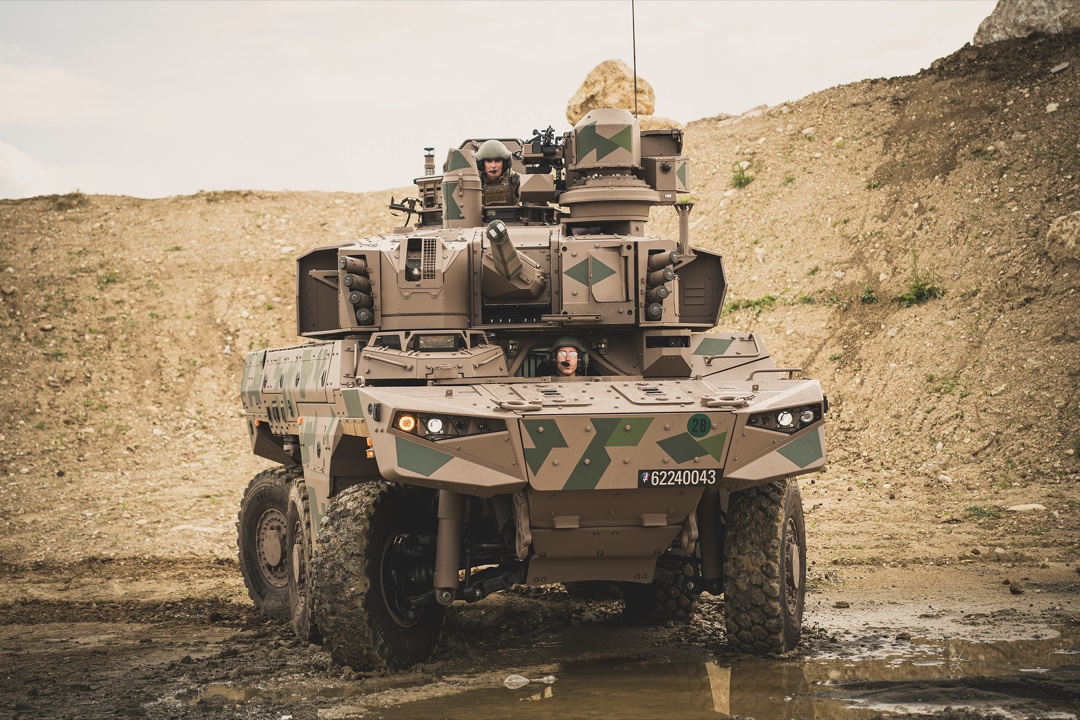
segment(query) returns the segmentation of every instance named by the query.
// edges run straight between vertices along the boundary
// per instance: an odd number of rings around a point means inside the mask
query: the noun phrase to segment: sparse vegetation
[[[1000,510],[998,507],[989,505],[983,506],[974,505],[966,507],[965,511],[968,517],[979,519],[991,519],[1000,517]]]
[[[729,301],[724,308],[724,314],[729,313],[744,309],[753,309],[758,317],[765,310],[770,310],[774,308],[781,296],[768,294],[759,298]]]
[[[85,206],[90,202],[89,197],[77,190],[63,195],[48,195],[45,199],[51,201],[54,208],[59,211],[65,211]]]
[[[910,307],[921,304],[933,299],[943,297],[944,291],[933,282],[940,281],[940,276],[933,272],[923,273],[919,271],[917,254],[913,250],[912,255],[913,264],[908,286],[904,291],[893,298],[903,307]]]
[[[747,173],[750,165],[748,161],[742,161],[734,164],[733,169],[732,187],[739,189],[745,188],[754,180],[753,176]]]
[[[117,269],[111,268],[100,275],[98,279],[98,287],[102,288],[107,285],[119,282],[121,278]]]
[[[859,301],[863,304],[872,304],[877,303],[879,299],[872,288],[868,285],[864,285],[862,291],[859,296]]]

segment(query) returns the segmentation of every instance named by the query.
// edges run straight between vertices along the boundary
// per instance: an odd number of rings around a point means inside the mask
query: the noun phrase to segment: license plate
[[[680,487],[713,485],[717,483],[720,478],[720,470],[716,469],[659,469],[655,470],[638,470],[638,487],[644,488],[659,487]]]

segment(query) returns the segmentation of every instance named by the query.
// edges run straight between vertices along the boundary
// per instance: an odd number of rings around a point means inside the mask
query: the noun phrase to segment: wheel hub
[[[389,539],[384,549],[382,557],[382,595],[384,603],[394,621],[402,627],[408,627],[416,623],[420,618],[423,609],[408,600],[431,588],[433,565],[428,562],[422,547],[415,537],[402,534]]]
[[[269,509],[260,516],[258,523],[256,537],[256,549],[259,561],[259,568],[269,584],[279,588],[286,587],[288,583],[288,571],[285,560],[287,556],[286,547],[286,533],[287,523],[285,515],[277,509]]]

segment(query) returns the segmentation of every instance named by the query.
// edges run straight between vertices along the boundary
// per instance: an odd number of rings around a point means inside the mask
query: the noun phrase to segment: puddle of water
[[[983,691],[987,678],[1019,678],[1036,683],[1053,678],[1052,668],[1076,664],[1080,631],[1076,627],[1055,638],[982,644],[968,640],[882,640],[881,636],[826,649],[798,659],[713,658],[702,650],[700,661],[685,660],[666,662],[657,657],[600,657],[561,662],[553,673],[523,673],[529,683],[487,676],[423,686],[408,682],[397,684],[391,693],[364,686],[310,686],[270,694],[238,686],[209,687],[198,697],[225,697],[240,703],[254,698],[282,702],[333,698],[343,700],[330,713],[336,718],[439,718],[512,717],[518,720],[556,717],[641,719],[658,717],[721,718],[732,715],[763,718],[828,718],[856,720],[895,713],[934,714],[947,706],[1025,717],[1027,710],[1011,713]],[[1076,694],[1045,698],[1037,685],[1027,686],[1011,681],[1004,697],[1022,704],[1042,703],[1038,717],[1076,718],[1080,708]],[[559,655],[582,657],[583,649],[566,642]]]

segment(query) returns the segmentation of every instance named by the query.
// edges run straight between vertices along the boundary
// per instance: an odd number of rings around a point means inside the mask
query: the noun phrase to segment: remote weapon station
[[[247,354],[241,392],[253,452],[279,465],[251,480],[239,513],[239,559],[251,597],[265,614],[291,619],[300,638],[326,643],[336,661],[356,668],[401,667],[425,660],[436,647],[447,607],[519,585],[565,584],[572,593],[587,593],[598,581],[619,586],[631,616],[688,618],[700,593],[724,594],[728,643],[754,654],[787,651],[799,641],[805,582],[805,533],[797,476],[823,468],[825,399],[818,381],[796,379],[797,369],[775,367],[757,333],[715,331],[727,287],[720,254],[691,246],[689,235],[689,163],[679,130],[640,131],[636,118],[622,109],[592,111],[564,136],[549,129],[526,141],[504,138],[519,191],[510,204],[486,205],[476,154],[486,139],[470,139],[449,152],[439,176],[429,148],[415,197],[390,204],[407,222],[388,234],[308,251],[297,260],[297,330],[305,344]],[[679,216],[678,239],[648,235],[647,219],[655,206],[672,206]]]

